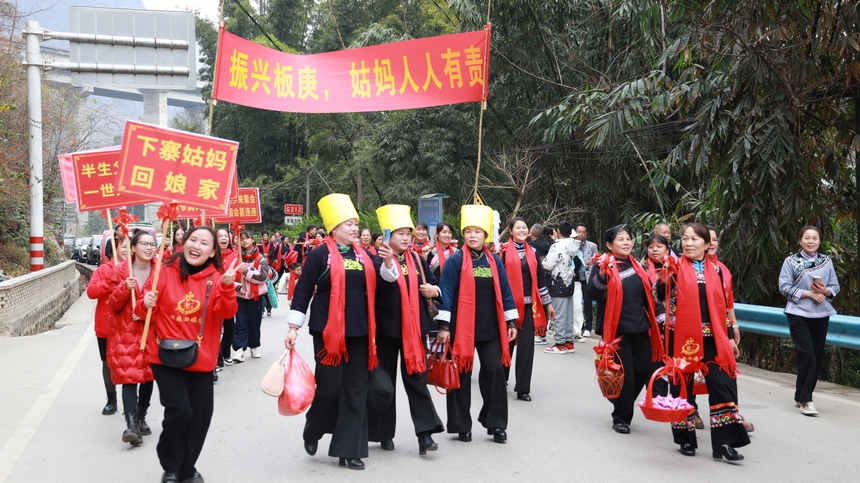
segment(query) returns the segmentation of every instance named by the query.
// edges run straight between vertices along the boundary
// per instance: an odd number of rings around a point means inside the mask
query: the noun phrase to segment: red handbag
[[[459,372],[456,363],[447,357],[450,353],[450,344],[446,342],[443,352],[436,352],[437,344],[433,344],[430,352],[427,357],[426,368],[427,366],[427,385],[433,385],[440,394],[446,394],[451,391],[460,388],[460,383]],[[443,393],[442,389],[446,390]]]

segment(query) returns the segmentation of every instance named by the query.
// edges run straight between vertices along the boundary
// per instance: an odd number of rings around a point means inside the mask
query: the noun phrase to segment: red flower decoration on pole
[[[128,225],[132,222],[136,222],[140,219],[134,215],[130,215],[125,208],[120,208],[118,216],[113,218],[113,222],[120,227],[124,236],[128,236],[129,232]]]
[[[163,221],[173,221],[179,218],[180,214],[179,205],[178,203],[163,203],[157,212],[157,217]]]
[[[241,231],[245,229],[245,225],[240,224],[237,220],[230,225],[230,229],[235,233],[237,239],[238,239]]]

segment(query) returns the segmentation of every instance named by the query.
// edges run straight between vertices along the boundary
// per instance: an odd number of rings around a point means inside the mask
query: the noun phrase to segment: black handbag
[[[197,340],[175,339],[163,339],[159,340],[159,344],[158,355],[162,365],[170,367],[183,369],[191,366],[195,364],[198,358],[199,347],[202,340],[206,314],[212,282],[212,276],[210,275],[207,283],[207,287],[200,327],[200,329]]]
[[[394,397],[394,388],[389,375],[381,366],[377,366],[376,368],[369,372],[367,407],[368,414],[375,416],[380,415],[386,411],[390,406]]]

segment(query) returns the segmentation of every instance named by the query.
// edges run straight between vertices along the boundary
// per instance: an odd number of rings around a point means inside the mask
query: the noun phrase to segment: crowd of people
[[[214,384],[222,367],[261,357],[260,325],[278,302],[269,297],[285,293],[289,305],[285,348],[292,349],[305,325],[314,347],[316,393],[307,414],[302,437],[306,453],[316,455],[321,437],[332,434],[327,454],[349,469],[364,469],[370,442],[378,442],[383,450],[395,450],[396,401],[371,411],[367,403],[374,372],[381,372],[396,388],[399,370],[420,455],[439,448],[432,435],[447,431],[464,443],[473,440],[471,378],[477,353],[481,405],[476,419],[496,443],[507,442],[509,378],[519,401],[532,402],[531,384],[536,345],[545,345],[544,354],[569,354],[593,333],[600,337],[598,347],[624,370],[619,390],[610,397],[612,430],[629,435],[637,401],[652,378],[654,395],[685,399],[696,410],[670,427],[681,455],[695,456],[698,430],[704,428],[695,394],[706,394],[712,457],[738,461],[754,427],[739,412],[737,356],[740,333],[735,316],[731,272],[718,258],[719,234],[716,228],[693,222],[680,227],[680,252],[673,246],[671,226],[660,223],[639,252],[628,229],[618,225],[605,233],[600,247],[588,239],[587,225],[562,221],[550,230],[516,216],[506,224],[507,241],[495,240],[493,209],[482,205],[462,205],[459,230],[462,247],[455,238],[455,227],[445,220],[432,228],[413,221],[408,205],[387,205],[376,210],[381,233],[362,227],[359,216],[347,194],[331,194],[318,201],[324,227],[311,226],[292,242],[280,234],[262,233],[259,245],[251,232],[197,226],[169,238],[158,277],[158,246],[150,232],[116,233],[105,263],[95,271],[86,293],[97,302],[95,326],[107,399],[102,415],[118,412],[117,384],[122,386],[123,441],[137,447],[152,430],[146,420],[155,382],[165,411],[157,448],[165,483],[204,481],[195,465],[204,443],[214,407]],[[803,415],[817,416],[812,397],[821,363],[828,322],[839,286],[831,258],[819,253],[821,231],[808,225],[799,232],[800,251],[786,258],[779,281],[799,362],[795,402]],[[428,357],[444,357],[456,367],[460,386],[446,392],[446,422],[442,422],[428,390]],[[191,341],[195,356],[186,363],[176,362],[184,343]],[[651,378],[660,369],[667,377]]]

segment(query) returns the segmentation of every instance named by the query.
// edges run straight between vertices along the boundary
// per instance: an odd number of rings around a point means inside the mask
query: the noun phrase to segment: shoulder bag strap
[[[200,329],[197,342],[199,346],[202,340],[206,314],[210,292],[212,284],[212,275],[210,275],[207,282],[207,286],[202,316]]]

